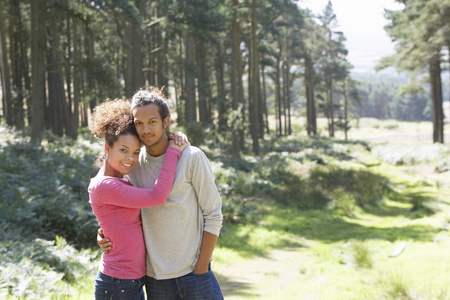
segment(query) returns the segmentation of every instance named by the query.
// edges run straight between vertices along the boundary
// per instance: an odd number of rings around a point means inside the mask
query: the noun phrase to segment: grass
[[[215,252],[213,267],[227,299],[422,299],[450,299],[449,278],[450,259],[448,252],[450,245],[450,234],[445,228],[450,222],[449,190],[422,179],[412,172],[405,172],[404,168],[383,163],[376,163],[370,168],[376,173],[389,178],[391,191],[379,204],[357,207],[349,214],[333,210],[303,210],[268,201],[260,205],[260,218],[257,223],[244,225],[228,224],[224,227]],[[404,251],[397,257],[389,256],[401,242],[407,243]],[[353,201],[345,200],[353,206]]]

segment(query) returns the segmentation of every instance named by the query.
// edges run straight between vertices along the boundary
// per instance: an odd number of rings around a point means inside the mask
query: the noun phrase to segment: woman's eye
[[[126,153],[126,149],[121,149],[122,154],[123,153]]]

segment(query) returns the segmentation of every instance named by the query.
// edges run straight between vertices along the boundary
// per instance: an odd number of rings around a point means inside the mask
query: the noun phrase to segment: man
[[[147,250],[147,262],[146,291],[149,299],[223,299],[222,293],[215,277],[210,268],[210,261],[222,226],[221,199],[214,181],[213,173],[205,154],[198,148],[189,145],[183,152],[177,163],[174,183],[166,203],[158,207],[141,209],[142,224]],[[158,89],[153,88],[149,90],[142,90],[133,95],[131,109],[138,134],[147,151],[141,151],[139,162],[128,176],[135,187],[151,188],[156,180],[163,163],[168,143],[166,132],[170,119],[170,111],[166,100]],[[114,241],[103,240],[98,243],[105,252],[114,249]]]

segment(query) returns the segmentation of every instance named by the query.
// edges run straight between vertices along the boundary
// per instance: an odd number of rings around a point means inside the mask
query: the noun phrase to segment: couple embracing
[[[221,200],[208,159],[200,149],[190,146],[183,134],[166,135],[170,119],[170,110],[166,99],[158,88],[152,88],[135,93],[130,103],[124,100],[106,101],[95,108],[90,131],[94,136],[105,141],[104,154],[99,162],[100,170],[96,177],[92,178],[88,189],[92,208],[97,218],[104,238],[97,241],[104,252],[95,282],[95,299],[145,299],[143,288],[144,283],[148,299],[223,299],[222,293],[210,266],[212,256],[222,225]]]

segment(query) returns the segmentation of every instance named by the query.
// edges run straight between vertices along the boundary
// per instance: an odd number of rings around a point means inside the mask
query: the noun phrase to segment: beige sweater
[[[177,163],[174,183],[166,203],[156,207],[141,209],[141,216],[147,251],[147,275],[156,279],[165,279],[176,278],[192,272],[197,262],[204,230],[218,236],[222,226],[221,199],[217,189],[209,162],[205,154],[198,147],[190,146],[183,151]],[[139,160],[139,164],[134,167],[129,177],[134,186],[142,188],[151,188],[155,182],[162,167],[165,155],[158,157],[153,157],[142,150]]]

